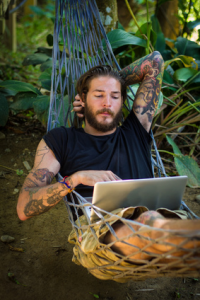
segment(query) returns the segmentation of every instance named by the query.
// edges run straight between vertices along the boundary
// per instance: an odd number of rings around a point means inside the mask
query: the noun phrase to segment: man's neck
[[[115,132],[116,130],[116,128],[115,128],[112,130],[105,132],[99,131],[94,128],[91,125],[90,126],[86,120],[85,128],[84,126],[84,131],[88,134],[96,136],[102,136],[109,135]]]

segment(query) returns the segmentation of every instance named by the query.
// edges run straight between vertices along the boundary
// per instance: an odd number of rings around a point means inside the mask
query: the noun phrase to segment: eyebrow
[[[91,92],[105,92],[105,90],[96,89]],[[116,91],[111,91],[111,93],[120,94],[122,92]]]

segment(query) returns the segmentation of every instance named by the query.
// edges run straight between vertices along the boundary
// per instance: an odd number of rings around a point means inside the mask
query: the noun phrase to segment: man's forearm
[[[17,209],[20,219],[25,220],[31,217],[36,216],[43,213],[47,211],[54,206],[63,199],[63,198],[69,191],[69,189],[63,184],[59,183],[55,183],[44,187],[39,187],[29,188],[25,190],[22,191],[20,196],[19,197],[19,201]]]
[[[136,61],[128,66],[122,70],[120,72],[127,85],[131,85],[136,83],[140,83],[133,105],[133,110],[137,116],[144,128],[149,131],[153,117],[158,106],[160,90],[161,90],[163,73],[164,69],[164,62],[162,57],[159,52],[156,51]]]
[[[67,195],[71,190],[64,184],[58,182],[50,185],[52,179],[46,182],[47,185],[41,186],[40,183],[41,179],[36,181],[34,177],[27,177],[22,188],[20,192],[17,208],[18,215],[21,220],[25,220],[31,217],[36,216],[43,213],[47,211],[58,203],[63,199],[63,197]],[[68,187],[75,188],[72,185],[71,177],[69,177],[68,182]],[[39,174],[40,169],[35,171]],[[44,168],[42,170],[44,173]],[[48,174],[49,176],[49,171]]]

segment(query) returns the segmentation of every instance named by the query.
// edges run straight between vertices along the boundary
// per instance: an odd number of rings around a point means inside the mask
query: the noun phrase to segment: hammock
[[[198,276],[200,272],[199,248],[189,250],[184,248],[184,244],[190,241],[195,236],[200,237],[200,233],[194,232],[163,231],[165,238],[162,237],[157,240],[150,240],[149,244],[158,243],[171,249],[162,255],[151,253],[146,249],[133,249],[142,254],[151,256],[151,259],[136,260],[128,256],[125,257],[110,250],[111,245],[105,245],[100,243],[100,237],[102,233],[108,230],[114,234],[117,242],[118,240],[111,225],[118,220],[122,222],[132,230],[132,236],[137,236],[144,240],[144,233],[149,231],[149,226],[142,226],[142,230],[134,231],[130,224],[139,224],[126,218],[126,211],[124,215],[117,212],[108,213],[94,206],[83,198],[77,192],[73,191],[70,195],[71,201],[70,203],[65,196],[65,202],[73,229],[69,237],[70,241],[75,244],[74,251],[74,260],[77,264],[81,264],[97,277],[103,279],[110,279],[121,282],[124,282],[131,279],[137,280],[161,276],[171,276],[175,277],[190,276]],[[47,131],[59,126],[81,126],[81,123],[72,111],[73,108],[72,103],[76,94],[75,89],[77,79],[85,72],[93,66],[101,64],[108,64],[120,70],[120,68],[116,60],[102,24],[97,6],[94,0],[56,0],[56,10],[53,45],[53,65],[52,72],[50,105]],[[163,175],[167,176],[153,138],[153,144],[156,155],[156,162],[152,157],[152,168],[157,167],[159,176]],[[171,236],[183,236],[187,239],[178,246],[166,243],[166,238]],[[91,206],[95,211],[100,221],[92,224],[86,213],[86,207]],[[182,200],[182,207],[188,212],[191,217],[198,218]],[[130,110],[134,95],[130,89],[132,97],[129,96],[125,108]],[[182,251],[182,257],[176,257],[175,252]],[[71,210],[74,209],[77,219],[75,222]],[[79,217],[78,211],[82,210],[83,215]],[[109,254],[111,260],[107,261],[107,253]],[[58,180],[63,179],[58,173]],[[122,243],[128,244],[122,238]],[[195,261],[191,256],[196,256]],[[87,249],[90,243],[91,248]],[[169,257],[172,258],[169,264]]]

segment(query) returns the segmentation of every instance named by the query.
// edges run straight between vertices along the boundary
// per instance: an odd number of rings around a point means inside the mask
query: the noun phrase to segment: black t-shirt
[[[151,156],[150,151],[151,137],[143,127],[135,115],[133,111],[132,111],[121,126],[117,128],[115,132],[111,134],[102,136],[95,136],[85,133],[82,127],[78,129],[74,127],[68,128],[63,127],[56,128],[47,133],[43,138],[47,145],[52,150],[61,166],[60,173],[63,176],[69,176],[78,171],[83,170],[110,170],[122,179],[130,179],[149,178],[153,177],[151,163]],[[76,187],[76,191],[84,197],[92,197],[93,187],[80,185]]]

